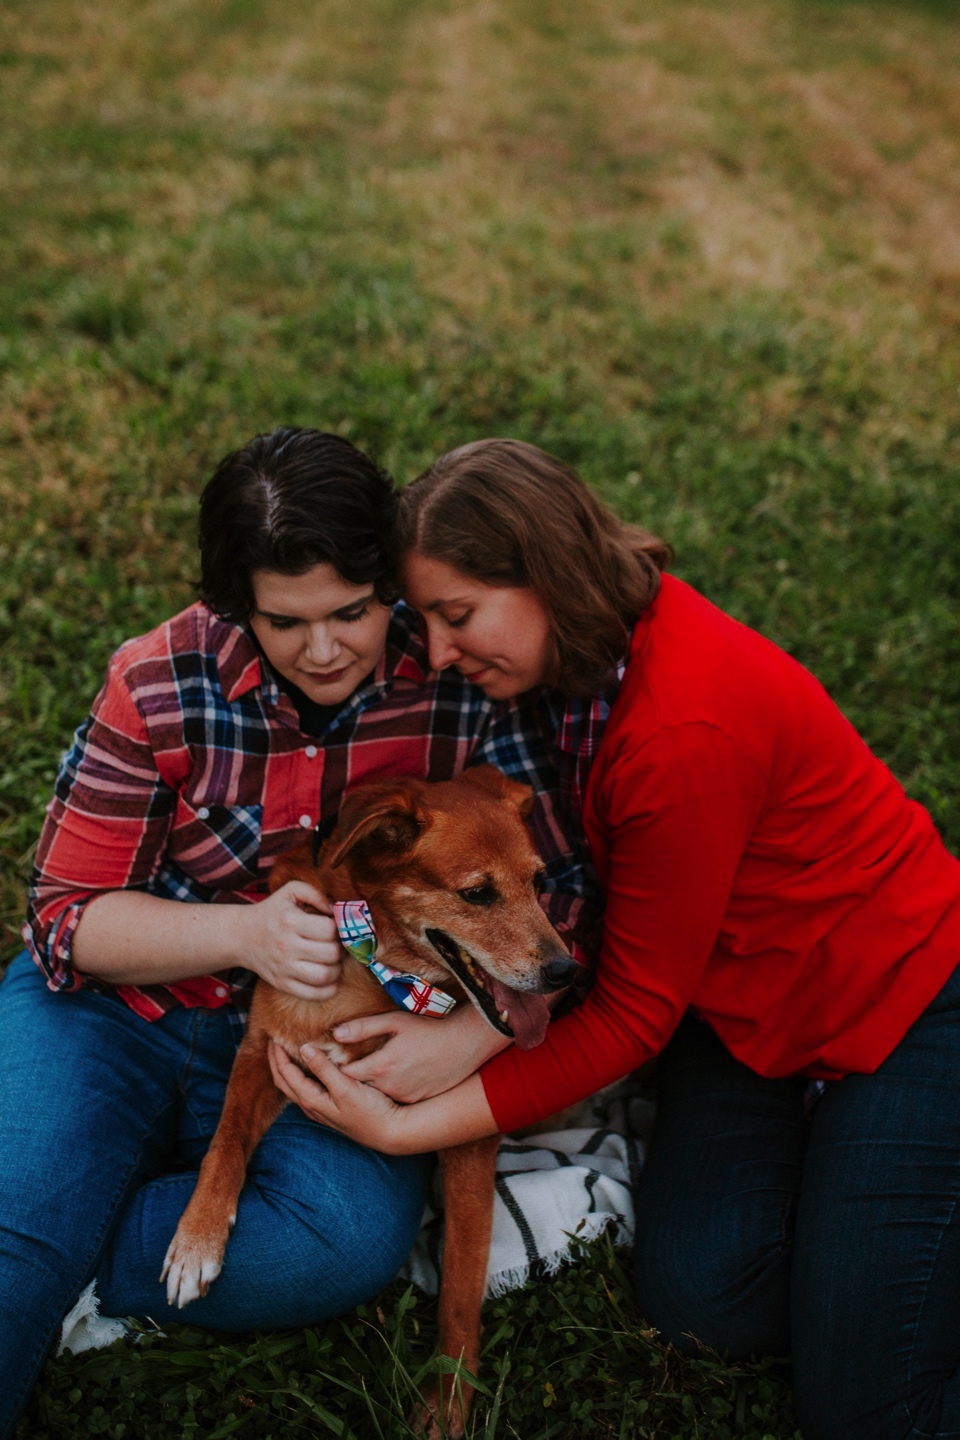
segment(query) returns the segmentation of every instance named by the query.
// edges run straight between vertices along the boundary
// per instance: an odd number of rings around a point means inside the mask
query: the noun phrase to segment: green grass
[[[5,957],[16,950],[30,858],[60,752],[89,704],[112,648],[190,599],[197,491],[219,455],[258,430],[288,421],[341,430],[407,479],[440,450],[489,433],[531,438],[576,464],[611,503],[674,541],[678,573],[806,662],[958,849],[960,776],[960,245],[960,36],[949,0],[864,5],[816,0],[605,0],[575,8],[556,0],[296,0],[217,0],[193,7],[165,0],[10,0],[0,15],[0,613],[0,913]],[[300,1389],[359,1435],[376,1434],[353,1360],[376,1334],[360,1319],[317,1332],[321,1366],[302,1335],[277,1359],[267,1340],[223,1348],[182,1331],[140,1350],[51,1366],[30,1418],[47,1435],[154,1433],[123,1406],[142,1389],[176,1433],[270,1434],[269,1393],[296,1369]],[[490,1434],[582,1434],[573,1405],[591,1398],[599,1434],[642,1434],[636,1377],[652,1354],[668,1369],[651,1434],[723,1435],[709,1404],[723,1400],[731,1434],[793,1434],[780,1379],[768,1370],[675,1367],[611,1300],[598,1321],[615,1386],[573,1371],[560,1296],[575,1309],[601,1272],[591,1262],[492,1309],[517,1330],[491,1347],[512,1362],[495,1422],[490,1401],[478,1411]],[[399,1361],[375,1361],[367,1382],[377,1416],[403,1413],[389,1395],[429,1357],[431,1330],[416,1308],[390,1334]],[[515,1378],[526,1364],[558,1376],[555,1404]],[[213,1411],[205,1397],[211,1363],[224,1383]],[[193,1380],[177,1356],[202,1349]]]
[[[405,1419],[430,1368],[430,1352],[435,1333],[434,1307],[397,1283],[375,1304],[316,1329],[235,1338],[175,1326],[165,1339],[148,1334],[137,1346],[121,1341],[108,1350],[48,1363],[43,1383],[22,1425],[22,1440],[84,1440],[91,1435],[123,1440],[146,1435],[152,1440],[217,1440],[237,1433],[260,1440],[331,1434],[346,1440],[398,1440],[415,1434]],[[474,1432],[478,1440],[546,1440],[550,1437],[613,1437],[617,1440],[685,1440],[689,1435],[719,1440],[794,1440],[795,1432],[782,1362],[725,1366],[708,1352],[691,1360],[663,1350],[635,1312],[622,1257],[604,1239],[582,1248],[578,1263],[553,1278],[487,1304],[483,1388]]]

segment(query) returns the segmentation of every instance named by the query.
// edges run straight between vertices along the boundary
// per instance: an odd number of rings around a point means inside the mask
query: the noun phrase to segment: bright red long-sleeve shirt
[[[960,962],[960,863],[945,849],[928,814],[870,751],[812,675],[768,640],[728,617],[682,582],[669,576],[634,630],[628,665],[587,787],[583,824],[607,899],[601,957],[595,986],[581,1008],[552,1025],[542,1046],[524,1053],[511,1048],[481,1070],[487,1100],[502,1131],[531,1123],[621,1077],[662,1049],[688,1005],[708,1021],[733,1055],[764,1076],[803,1075],[823,1079],[876,1070]]]

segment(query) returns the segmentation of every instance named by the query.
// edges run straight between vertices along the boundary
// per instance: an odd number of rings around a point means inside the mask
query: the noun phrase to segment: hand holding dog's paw
[[[166,1278],[167,1304],[180,1308],[207,1294],[209,1287],[221,1272],[225,1241],[218,1243],[215,1238],[191,1235],[181,1222],[168,1249],[160,1277],[161,1284]]]

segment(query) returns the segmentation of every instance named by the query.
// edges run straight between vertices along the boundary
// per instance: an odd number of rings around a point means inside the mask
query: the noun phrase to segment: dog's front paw
[[[221,1272],[226,1239],[191,1234],[181,1223],[167,1251],[160,1278],[161,1284],[166,1278],[167,1302],[181,1309],[189,1303],[207,1294],[209,1287]]]
[[[469,1392],[469,1398],[460,1394],[450,1385],[441,1386],[441,1382],[433,1382],[422,1388],[420,1401],[411,1419],[413,1429],[420,1440],[462,1440],[466,1430],[466,1422],[472,1399],[472,1387]],[[461,1404],[461,1397],[464,1402],[467,1414]]]

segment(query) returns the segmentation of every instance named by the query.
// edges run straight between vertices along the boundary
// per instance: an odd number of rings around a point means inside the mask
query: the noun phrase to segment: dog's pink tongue
[[[550,1018],[550,1012],[544,995],[511,990],[492,977],[493,996],[498,1012],[507,1011],[509,1024],[514,1034],[516,1044],[522,1051],[537,1047],[544,1039]]]

